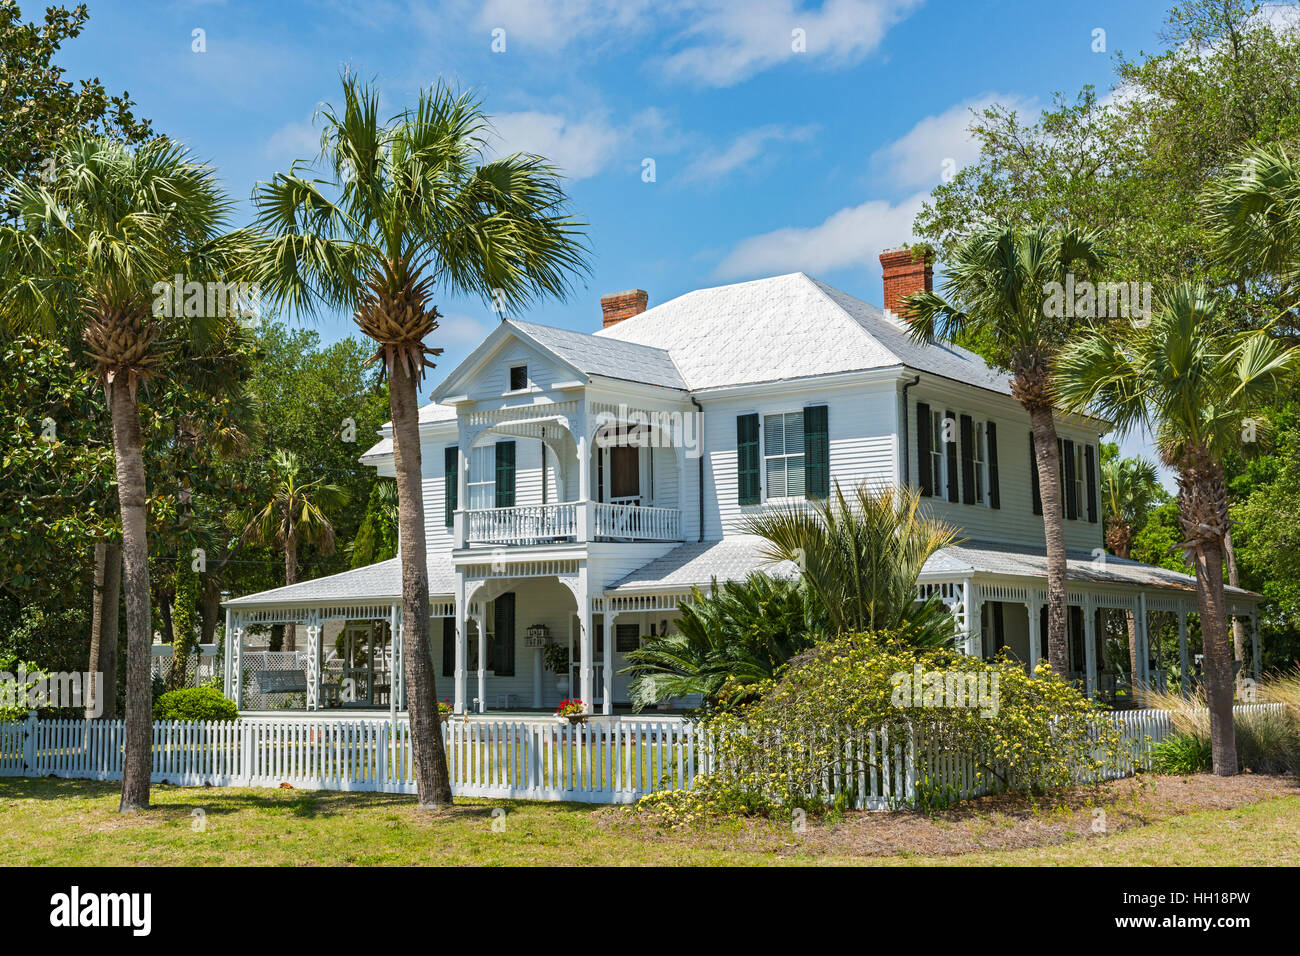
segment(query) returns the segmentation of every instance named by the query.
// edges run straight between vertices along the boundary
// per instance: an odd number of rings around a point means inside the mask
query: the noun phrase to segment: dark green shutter
[[[516,457],[515,452],[516,444],[513,440],[497,442],[495,446],[495,507],[500,508],[514,507],[515,502],[515,467]]]
[[[988,421],[985,426],[988,466],[988,496],[989,506],[994,509],[1000,509],[1000,495],[996,433],[996,427],[994,422]],[[1031,468],[1034,466],[1031,458]]]
[[[444,518],[446,527],[451,527],[454,522],[454,514],[458,506],[458,484],[459,472],[458,447],[452,446],[445,448],[444,456]]]
[[[823,405],[805,407],[803,411],[805,467],[805,497],[809,499],[823,499],[829,497],[829,453],[828,430],[828,407]]]
[[[1033,433],[1029,432],[1030,471],[1032,478],[1032,497],[1033,513],[1038,516],[1043,514],[1039,474],[1037,467],[1035,445]]]
[[[515,592],[509,592],[498,597],[494,603],[494,630],[491,645],[491,668],[496,676],[515,676]]]
[[[456,623],[455,618],[443,618],[442,635],[442,675],[448,677],[454,676]]]
[[[737,483],[738,505],[753,505],[761,503],[761,492],[759,440],[759,418],[757,413],[737,416]]]
[[[1070,519],[1077,519],[1079,503],[1076,488],[1076,473],[1074,449],[1074,443],[1069,440],[1064,440],[1063,444],[1066,517]]]
[[[1088,522],[1097,523],[1097,497],[1096,458],[1095,447],[1090,444],[1085,447],[1085,466],[1087,470],[1086,481]]]
[[[959,501],[958,446],[955,436],[951,441],[945,440],[946,447],[947,477],[947,495],[948,501],[955,503]],[[945,418],[941,432],[941,437],[945,437],[949,431],[949,422],[956,422],[956,414],[949,409],[945,414]]]
[[[965,504],[975,504],[975,467],[973,446],[974,442],[974,426],[971,416],[963,414],[960,418],[960,427],[959,431],[961,447],[961,476],[963,485],[962,494],[962,499]]]
[[[927,403],[918,402],[916,406],[915,426],[917,441],[918,485],[920,496],[929,497],[934,494],[933,469],[931,459],[931,409]]]

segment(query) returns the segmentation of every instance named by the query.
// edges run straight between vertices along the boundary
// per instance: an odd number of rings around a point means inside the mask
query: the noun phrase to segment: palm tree
[[[135,149],[105,137],[77,135],[54,151],[51,181],[35,185],[7,178],[7,205],[13,221],[0,227],[0,326],[80,331],[106,392],[111,420],[121,523],[128,648],[125,747],[121,811],[147,808],[151,770],[152,714],[149,650],[152,640],[146,521],[147,498],[138,388],[159,369],[171,338],[200,334],[208,316],[158,316],[155,286],[179,275],[196,282],[215,277],[233,281],[241,250],[242,234],[224,232],[230,207],[210,166],[194,161],[183,147],[161,137]]]
[[[701,694],[706,706],[735,705],[750,699],[753,686],[774,675],[789,659],[813,646],[814,636],[824,625],[824,613],[799,582],[757,572],[742,581],[713,582],[709,592],[694,588],[690,598],[679,605],[680,614],[673,633],[643,637],[639,648],[627,654],[631,699],[638,710],[668,698]]]
[[[272,456],[268,473],[270,496],[246,523],[241,538],[280,549],[284,557],[286,587],[297,582],[299,545],[311,545],[327,556],[335,550],[335,531],[327,513],[345,505],[350,497],[343,488],[320,479],[305,482],[301,463],[293,452],[277,450]],[[294,624],[286,624],[285,629],[285,650],[296,650]]]
[[[1101,267],[1101,254],[1092,235],[1071,230],[1053,231],[1042,228],[1027,231],[997,226],[971,236],[957,248],[947,272],[942,295],[928,291],[907,297],[903,305],[911,319],[910,335],[927,344],[942,338],[972,344],[995,367],[1010,373],[1012,394],[1029,414],[1044,522],[1048,592],[1048,662],[1058,674],[1068,670],[1065,539],[1052,380],[1054,359],[1083,320],[1071,316],[1072,310],[1051,308],[1052,290],[1066,286],[1068,276],[1085,280]]]
[[[1074,342],[1057,360],[1057,392],[1065,407],[1080,411],[1093,407],[1123,432],[1143,424],[1151,429],[1161,461],[1177,472],[1179,515],[1183,549],[1195,568],[1203,641],[1215,774],[1232,775],[1238,771],[1232,716],[1233,682],[1231,651],[1228,647],[1223,573],[1224,539],[1229,527],[1227,494],[1223,461],[1228,453],[1248,451],[1242,438],[1250,434],[1251,419],[1278,393],[1300,356],[1295,348],[1282,347],[1267,331],[1230,332],[1217,317],[1217,304],[1201,286],[1179,285],[1163,299],[1150,323],[1125,329],[1100,328]]]
[[[450,803],[450,786],[436,711],[434,677],[428,653],[429,606],[417,392],[424,370],[441,350],[425,345],[441,314],[429,299],[437,292],[480,296],[508,309],[541,297],[567,295],[572,278],[586,268],[579,222],[565,211],[567,201],[556,171],[541,157],[524,153],[482,162],[488,124],[477,99],[439,84],[420,93],[416,106],[381,122],[376,89],[344,73],[342,110],[324,106],[321,151],[314,164],[299,164],[256,187],[257,225],[267,236],[260,248],[258,275],[263,301],[310,313],[322,308],[351,310],[362,331],[375,340],[388,377],[399,507],[399,540],[402,569],[405,674],[419,806],[432,808]]]
[[[1120,459],[1116,457],[1103,462],[1101,468],[1103,509],[1105,514],[1105,543],[1111,554],[1124,559],[1130,559],[1136,526],[1142,521],[1149,508],[1160,499],[1161,493],[1155,464],[1141,457]],[[1131,672],[1135,680],[1138,673],[1138,658],[1135,620],[1132,612],[1126,612]]]
[[[827,500],[779,506],[745,517],[744,530],[765,539],[759,553],[772,560],[794,562],[810,593],[824,609],[830,628],[838,632],[864,632],[900,629],[916,611],[916,582],[927,560],[938,551],[957,542],[956,530],[945,523],[919,515],[920,494],[905,488],[874,489],[864,479],[847,497],[837,483]]]
[[[1254,148],[1222,176],[1208,183],[1202,201],[1221,261],[1238,273],[1240,289],[1254,283],[1280,314],[1295,309],[1300,301],[1300,168],[1281,145]]]

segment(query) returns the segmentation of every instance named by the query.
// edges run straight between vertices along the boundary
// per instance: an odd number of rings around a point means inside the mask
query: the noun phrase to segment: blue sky
[[[412,102],[418,89],[440,76],[480,92],[500,134],[497,149],[539,151],[567,170],[573,209],[588,220],[593,274],[568,302],[541,302],[520,318],[581,330],[599,327],[599,295],[634,287],[646,289],[653,305],[695,288],[800,269],[880,305],[879,250],[907,241],[918,204],[949,166],[970,161],[976,153],[965,130],[971,106],[995,100],[1033,111],[1057,91],[1072,93],[1085,83],[1109,90],[1114,53],[1156,49],[1166,4],[1155,0],[953,2],[949,0],[757,0],[723,3],[706,0],[454,0],[450,2],[118,2],[90,0],[90,23],[60,58],[72,78],[97,74],[111,91],[128,90],[158,130],[184,141],[220,169],[232,195],[246,201],[254,183],[315,152],[314,111],[338,94],[338,72],[345,66],[376,79],[391,113]],[[496,321],[485,302],[452,300],[441,305],[447,317],[438,336],[447,351],[430,387],[477,343]],[[353,334],[351,319],[336,315],[315,323],[326,341]],[[1096,29],[1104,30],[1105,52],[1094,52]],[[654,182],[644,181],[645,160],[654,160]],[[37,3],[22,4],[29,19],[40,15]],[[193,51],[200,30],[205,52]]]

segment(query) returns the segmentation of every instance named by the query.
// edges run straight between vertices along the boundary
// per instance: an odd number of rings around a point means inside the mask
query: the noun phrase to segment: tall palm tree
[[[846,496],[837,482],[829,498],[806,504],[791,503],[745,517],[743,529],[764,539],[759,552],[773,561],[790,561],[796,565],[807,588],[825,610],[829,626],[837,632],[862,632],[900,628],[914,611],[916,582],[927,560],[936,552],[958,541],[954,527],[919,514],[920,494],[905,488],[874,489],[864,479]]]
[[[270,495],[246,523],[241,538],[280,549],[284,557],[286,587],[297,582],[299,547],[304,544],[314,546],[323,554],[333,554],[335,547],[335,531],[327,513],[346,505],[350,495],[340,486],[318,479],[311,481],[304,480],[304,471],[296,454],[281,449],[273,453],[267,475]],[[295,626],[289,623],[285,628],[285,650],[296,650]]]
[[[53,178],[37,185],[7,178],[7,207],[14,221],[0,227],[0,324],[7,327],[79,330],[108,397],[121,519],[128,648],[125,748],[121,811],[148,807],[151,768],[152,714],[149,650],[152,640],[146,521],[146,474],[143,462],[139,386],[159,370],[170,341],[200,333],[209,316],[156,315],[155,286],[179,274],[189,280],[236,279],[243,239],[239,232],[225,233],[230,205],[211,166],[192,160],[184,147],[161,138],[134,149],[107,138],[78,134],[53,152]]]
[[[911,318],[910,335],[927,344],[942,338],[973,344],[993,366],[1010,373],[1012,394],[1029,414],[1044,523],[1048,589],[1048,662],[1058,674],[1068,670],[1065,538],[1051,372],[1056,356],[1082,321],[1068,310],[1051,308],[1052,290],[1066,285],[1068,276],[1086,280],[1100,268],[1102,256],[1092,235],[1071,230],[1055,231],[1042,228],[1026,231],[996,226],[974,234],[958,247],[948,268],[942,294],[927,291],[907,297],[903,305]]]
[[[1238,771],[1232,714],[1233,688],[1232,658],[1227,639],[1225,590],[1223,577],[1224,539],[1229,527],[1227,493],[1223,462],[1227,453],[1246,451],[1243,439],[1252,418],[1276,396],[1300,358],[1300,351],[1280,345],[1267,331],[1230,332],[1217,316],[1217,303],[1201,286],[1179,285],[1163,298],[1153,319],[1145,327],[1101,328],[1075,341],[1057,360],[1057,393],[1065,406],[1075,410],[1095,409],[1125,431],[1144,424],[1152,430],[1160,459],[1177,472],[1179,515],[1184,550],[1195,569],[1202,632],[1215,774],[1232,775]]]
[[[1160,497],[1161,492],[1155,464],[1144,458],[1113,458],[1103,462],[1101,468],[1103,506],[1105,517],[1105,544],[1111,554],[1124,559],[1130,558],[1136,526],[1148,510]],[[1132,612],[1126,612],[1131,672],[1135,679],[1138,672],[1138,658],[1135,620]]]
[[[520,153],[485,162],[482,153],[489,127],[478,100],[439,84],[420,93],[417,104],[386,121],[380,120],[377,90],[344,73],[342,108],[323,107],[321,152],[313,164],[299,164],[256,187],[257,226],[265,233],[258,276],[264,301],[310,313],[322,308],[351,310],[362,331],[376,341],[388,376],[400,518],[405,672],[419,806],[432,808],[451,802],[450,786],[436,711],[434,677],[428,651],[429,605],[417,391],[425,369],[442,350],[425,345],[441,314],[430,299],[436,293],[482,296],[505,308],[519,307],[539,297],[567,295],[572,279],[586,268],[580,222],[566,212],[567,200],[555,169],[539,156]]]

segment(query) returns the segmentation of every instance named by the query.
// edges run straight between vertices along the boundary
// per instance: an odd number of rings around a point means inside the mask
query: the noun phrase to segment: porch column
[[[1180,664],[1180,680],[1181,692],[1184,698],[1190,696],[1190,656],[1189,652],[1186,611],[1181,605],[1177,613],[1179,650]]]
[[[1096,653],[1096,610],[1092,602],[1085,599],[1083,604],[1085,655],[1085,694],[1091,700],[1096,695],[1098,665]]]
[[[223,692],[227,698],[233,699],[234,695],[231,680],[232,669],[231,664],[232,659],[231,640],[233,632],[233,611],[227,607],[225,615],[225,625],[223,635]]]
[[[477,631],[477,646],[478,650],[477,673],[477,688],[478,712],[483,713],[486,709],[486,672],[487,644],[486,611],[482,610],[473,618]],[[486,608],[486,602],[483,602],[482,607]]]
[[[462,715],[466,713],[466,681],[468,608],[466,589],[461,574],[458,573],[455,595],[455,619],[454,712]]]
[[[1253,675],[1256,681],[1260,680],[1262,667],[1262,651],[1258,608],[1256,608],[1250,616],[1252,659],[1252,667]]]
[[[1041,617],[1042,602],[1037,600],[1031,600],[1025,603],[1028,615],[1029,653],[1031,675],[1042,658]]]
[[[978,591],[973,579],[967,577],[963,582],[963,607],[965,614],[965,653],[969,656],[982,657],[980,609],[980,601]]]
[[[403,659],[402,636],[399,621],[400,606],[395,602],[390,605],[389,684],[390,710],[390,719],[395,719],[398,709],[398,703],[402,680]]]
[[[1148,615],[1145,592],[1138,592],[1138,606],[1135,624],[1136,624],[1135,638],[1139,652],[1140,674],[1142,684],[1148,687],[1151,683],[1150,653],[1148,629]]]
[[[243,623],[237,614],[235,619],[237,623],[232,631],[228,633],[227,639],[231,662],[232,698],[239,710],[243,710],[242,647]]]
[[[543,676],[544,660],[542,647],[538,646],[533,651],[533,708],[542,708],[543,692]]]
[[[588,584],[588,570],[585,566],[580,568],[578,595],[580,629],[579,634],[579,696],[587,713],[591,713],[594,694],[593,667],[593,633],[594,623]]]
[[[310,711],[318,710],[320,705],[321,687],[321,675],[322,629],[319,618],[313,614],[309,617],[305,628],[307,644],[307,677],[306,708]]]
[[[603,700],[602,713],[606,715],[612,714],[612,684],[614,643],[613,636],[613,627],[617,614],[606,609],[603,614],[604,649],[603,658]]]

